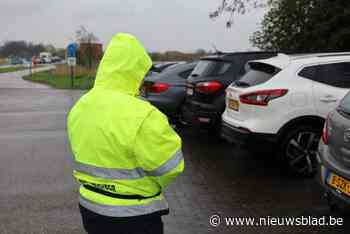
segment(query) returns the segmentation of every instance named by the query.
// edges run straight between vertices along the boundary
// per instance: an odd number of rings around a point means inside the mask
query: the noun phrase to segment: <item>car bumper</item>
[[[331,171],[327,168],[322,165],[318,176],[318,181],[322,186],[327,194],[331,194],[334,197],[340,202],[345,204],[350,205],[350,196],[348,196],[342,193],[329,185],[328,184],[326,181],[328,177],[328,175]],[[336,174],[340,176],[342,175]],[[346,179],[350,180],[349,178]],[[325,171],[323,172],[322,171],[322,170]],[[321,168],[323,167],[323,169]],[[325,173],[323,174],[321,173]]]
[[[180,101],[176,102],[174,98],[164,95],[150,95],[146,96],[140,96],[141,99],[150,103],[163,113],[171,120],[177,120],[180,114]]]
[[[270,146],[276,144],[277,140],[277,135],[273,134],[255,133],[247,129],[232,126],[224,122],[222,122],[220,133],[221,137],[230,143],[231,143],[235,144],[244,148],[249,148],[252,146],[259,146],[259,150],[265,150],[270,149]]]
[[[321,184],[328,194],[332,194],[334,198],[335,197],[340,201],[349,205],[350,203],[350,196],[349,196],[330,186],[327,181],[330,174],[331,173],[335,174],[341,177],[350,181],[350,169],[343,168],[338,162],[333,159],[329,152],[329,150],[328,146],[324,144],[320,141],[318,152],[318,161],[320,165],[320,169],[318,172],[317,179],[320,184]]]
[[[177,109],[175,106],[174,101],[166,98],[153,97],[149,97],[145,99],[150,102],[152,105],[156,107],[162,112],[169,117],[175,117],[180,113],[176,113],[176,109]]]
[[[320,165],[320,169],[318,171],[317,179],[318,181],[324,188],[328,194],[332,194],[335,197],[340,201],[349,205],[350,205],[350,196],[349,196],[330,186],[327,181],[328,179],[329,174],[332,173],[350,181],[350,171],[349,169],[347,170],[338,165],[334,159],[330,158],[330,155],[328,151],[328,146],[325,145],[321,142],[320,141],[318,156],[318,160]]]
[[[221,115],[222,113],[219,112],[214,105],[203,104],[197,103],[187,103],[183,106],[182,111],[182,120],[189,125],[196,127],[212,128],[216,126],[220,123]]]

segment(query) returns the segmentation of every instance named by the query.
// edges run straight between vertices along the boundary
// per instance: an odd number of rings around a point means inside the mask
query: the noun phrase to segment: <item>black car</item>
[[[186,92],[186,80],[194,69],[198,62],[192,62],[188,63],[185,63],[173,65],[162,71],[162,73],[156,74],[151,75],[146,77],[144,81],[141,93],[141,97],[150,102],[165,114],[167,115],[171,122],[177,122],[179,114],[181,111],[181,107],[185,100]]]
[[[234,81],[243,75],[246,71],[246,63],[251,60],[262,59],[273,57],[278,54],[275,52],[238,52],[234,53],[222,53],[215,55],[202,58],[187,80],[187,94],[185,103],[182,110],[182,120],[190,125],[203,127],[209,129],[215,129],[220,126],[221,116],[225,108],[225,89]]]

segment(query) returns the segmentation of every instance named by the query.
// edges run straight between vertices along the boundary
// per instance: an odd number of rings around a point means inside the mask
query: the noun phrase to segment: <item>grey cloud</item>
[[[84,25],[98,36],[105,45],[116,32],[124,31],[135,34],[145,45],[148,50],[153,51],[176,50],[193,51],[199,48],[211,49],[211,43],[224,50],[245,50],[251,47],[248,40],[252,32],[256,30],[265,10],[253,11],[247,15],[236,18],[235,25],[229,30],[225,28],[225,22],[223,18],[214,21],[208,18],[209,12],[221,1],[205,0],[197,0],[193,1],[183,0],[166,1],[162,0],[147,0],[143,1],[137,0],[76,0],[72,1],[66,0],[55,1],[29,0],[13,0],[6,2],[0,2],[0,26],[3,30],[0,35],[0,41],[9,40],[18,40],[22,39],[37,42],[52,43],[57,46],[63,47],[74,38],[74,32],[80,25]]]

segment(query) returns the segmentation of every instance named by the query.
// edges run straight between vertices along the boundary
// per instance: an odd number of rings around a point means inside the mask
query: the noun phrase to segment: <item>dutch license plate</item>
[[[332,173],[331,173],[329,177],[328,184],[332,187],[347,195],[348,196],[350,196],[350,181],[347,180],[339,176]]]
[[[238,111],[239,109],[239,102],[237,100],[229,99],[228,102],[228,107],[233,110]]]
[[[188,95],[192,96],[194,92],[192,88],[187,88],[187,92],[186,90],[187,94]]]

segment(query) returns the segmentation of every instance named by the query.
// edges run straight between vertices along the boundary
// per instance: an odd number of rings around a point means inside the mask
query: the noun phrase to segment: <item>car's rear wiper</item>
[[[234,84],[235,85],[238,87],[250,87],[250,84],[246,82],[242,81],[235,81]]]

